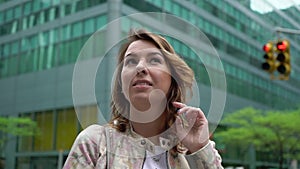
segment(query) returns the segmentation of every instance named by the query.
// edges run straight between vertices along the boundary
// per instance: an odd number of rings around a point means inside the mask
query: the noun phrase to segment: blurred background
[[[295,111],[299,109],[300,96],[300,31],[300,2],[295,0],[282,1],[278,0],[0,0],[0,136],[1,154],[0,165],[5,164],[5,169],[52,169],[61,168],[76,136],[82,129],[89,125],[109,118],[110,86],[110,79],[113,73],[114,63],[102,64],[97,72],[106,72],[96,77],[96,86],[101,86],[96,89],[97,101],[83,100],[74,107],[72,95],[72,82],[74,66],[82,47],[96,31],[115,19],[119,17],[141,12],[157,12],[170,14],[185,20],[199,29],[206,35],[219,54],[226,77],[227,87],[227,94],[223,117],[247,107],[251,107],[256,110],[280,112]],[[227,145],[226,141],[222,142],[222,134],[219,139],[212,137],[216,141],[217,147],[223,159],[223,164],[225,168],[297,168],[297,156],[300,152],[298,148],[290,155],[284,156],[282,167],[278,165],[278,155],[272,150],[262,152],[251,145],[251,139],[246,149],[241,149],[239,145]],[[127,18],[116,24],[109,30],[99,32],[93,55],[81,59],[88,65],[93,63],[97,57],[103,55],[107,49],[108,43],[114,42],[127,33],[130,27],[144,27],[150,31],[165,32],[171,31],[178,34],[186,35],[190,38],[197,41],[198,36],[183,25],[177,25],[167,20],[163,22],[173,30],[162,30],[153,24],[152,20],[163,21],[150,15],[141,20]],[[206,113],[210,109],[211,82],[206,69],[217,73],[221,70],[216,58],[199,46],[197,53],[201,53],[203,60],[199,59],[194,51],[190,49],[190,44],[171,37],[166,37],[176,50],[195,71],[200,93],[200,106]],[[282,39],[287,39],[286,51],[282,51],[287,59],[283,61],[275,61],[271,59],[270,67],[276,65],[274,69],[262,69],[262,63],[270,61],[265,55],[268,51],[263,51],[263,46],[267,43],[271,43],[271,55],[275,57],[279,51],[275,49]],[[230,123],[221,123],[215,133],[226,131]],[[284,72],[277,70],[279,64],[284,65]],[[92,78],[87,74],[81,81]],[[300,138],[298,134],[294,139],[298,142]]]

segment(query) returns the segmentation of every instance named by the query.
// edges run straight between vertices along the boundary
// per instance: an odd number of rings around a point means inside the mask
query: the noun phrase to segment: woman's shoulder
[[[108,126],[106,125],[92,124],[88,126],[82,131],[87,131],[85,132],[90,131],[88,132],[93,131],[102,132],[106,129],[104,128]]]
[[[96,140],[94,141],[105,138],[106,136],[106,130],[110,128],[112,128],[108,125],[104,125],[92,124],[81,131],[78,136],[78,139],[87,139]]]

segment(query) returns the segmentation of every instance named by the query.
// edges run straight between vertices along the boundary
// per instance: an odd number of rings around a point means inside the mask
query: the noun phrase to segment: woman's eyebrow
[[[126,53],[125,57],[132,56],[137,56],[137,54],[131,52],[127,54]]]
[[[162,56],[164,55],[160,52],[156,51],[152,52],[150,52],[147,54],[148,56],[151,55],[158,55]]]
[[[154,55],[158,55],[163,56],[163,54],[161,52],[157,51],[151,51],[146,53],[147,56]],[[126,54],[125,57],[129,57],[130,56],[134,57],[138,56],[138,54],[134,52],[130,52]]]

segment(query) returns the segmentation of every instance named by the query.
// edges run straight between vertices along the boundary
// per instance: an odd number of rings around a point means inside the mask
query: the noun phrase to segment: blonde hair
[[[163,54],[167,64],[171,71],[171,85],[169,90],[167,94],[166,119],[166,124],[165,128],[168,129],[174,122],[176,118],[176,108],[171,103],[175,101],[181,102],[185,102],[187,89],[192,92],[192,84],[194,80],[194,74],[192,70],[185,62],[185,61],[178,56],[173,48],[164,37],[147,31],[143,29],[139,29],[137,30],[131,30],[128,35],[127,40],[122,46],[119,51],[118,58],[118,65],[122,64],[124,57],[125,53],[127,49],[131,43],[138,40],[142,40],[150,42],[154,44]],[[121,76],[122,66],[118,66],[116,75],[114,81],[111,105],[112,113],[112,117],[109,123],[120,132],[125,132],[129,127],[128,112],[129,114],[129,103],[122,92]],[[117,120],[117,124],[113,122]]]

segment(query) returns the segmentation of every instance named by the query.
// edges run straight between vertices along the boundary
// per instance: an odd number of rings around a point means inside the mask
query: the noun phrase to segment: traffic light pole
[[[296,34],[300,35],[300,30],[290,29],[288,28],[276,27],[275,30],[277,33],[283,32],[284,33],[292,34]]]

